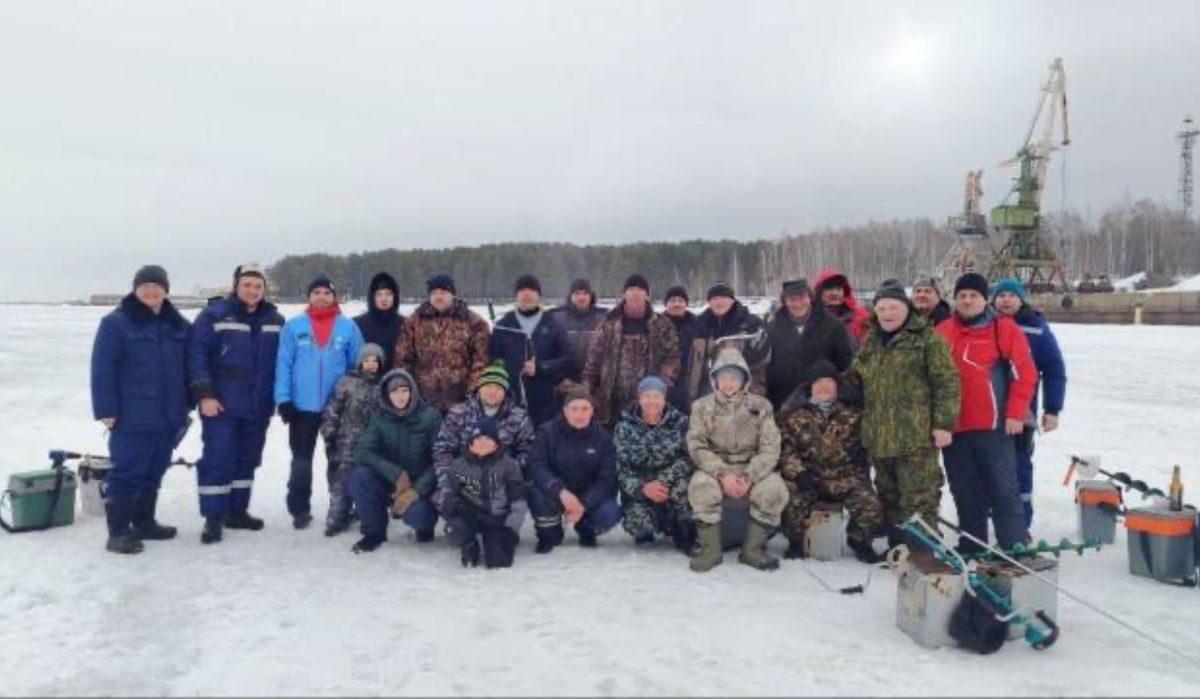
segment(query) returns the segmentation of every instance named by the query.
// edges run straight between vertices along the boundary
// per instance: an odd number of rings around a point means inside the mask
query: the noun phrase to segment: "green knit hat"
[[[485,368],[482,372],[476,386],[477,390],[487,384],[493,384],[501,386],[507,391],[510,385],[509,380],[509,375],[502,361],[497,360]]]

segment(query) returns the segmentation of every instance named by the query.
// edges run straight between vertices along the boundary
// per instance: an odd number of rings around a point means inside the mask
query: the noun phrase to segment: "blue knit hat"
[[[662,379],[655,375],[648,375],[640,380],[636,388],[637,395],[647,391],[652,391],[660,393],[665,396],[668,392],[667,384]]]
[[[482,415],[475,423],[469,434],[468,446],[480,437],[488,437],[498,444],[500,444],[499,426],[496,420],[492,416]]]
[[[1028,292],[1025,286],[1020,280],[1013,278],[1007,278],[1001,280],[994,285],[991,295],[991,300],[994,302],[997,296],[1002,293],[1010,293],[1016,295],[1024,303],[1028,303]]]

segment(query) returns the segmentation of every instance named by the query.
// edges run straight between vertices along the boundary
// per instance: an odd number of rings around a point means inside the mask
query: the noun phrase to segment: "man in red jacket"
[[[959,278],[954,288],[954,313],[936,328],[947,341],[961,378],[961,408],[951,444],[942,451],[946,472],[962,530],[987,542],[989,509],[999,546],[1007,549],[1028,539],[1018,480],[1013,436],[1022,433],[1037,381],[1037,373],[1025,335],[1012,319],[997,314],[987,303],[988,283],[980,274],[970,273]],[[959,550],[974,551],[980,547],[963,537]]]

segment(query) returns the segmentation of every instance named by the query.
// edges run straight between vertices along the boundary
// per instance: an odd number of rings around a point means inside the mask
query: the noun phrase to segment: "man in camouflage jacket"
[[[875,486],[883,505],[890,545],[901,540],[894,528],[917,513],[930,524],[936,526],[944,480],[937,451],[950,443],[960,404],[960,378],[944,339],[914,310],[901,284],[885,282],[874,298],[868,333],[847,377],[861,388],[864,402],[861,436],[875,470]]]
[[[404,324],[395,351],[395,367],[407,370],[416,378],[421,393],[425,400],[445,414],[452,406],[465,400],[489,360],[490,329],[485,320],[467,307],[466,303],[455,297],[455,283],[449,275],[439,274],[428,280],[429,300],[421,304]]]
[[[872,564],[881,560],[870,544],[883,520],[882,506],[870,482],[870,464],[860,440],[861,411],[837,400],[837,368],[830,362],[821,359],[810,368],[803,385],[806,400],[787,413],[781,424],[781,473],[789,492],[789,502],[782,515],[782,528],[789,541],[787,558],[804,558],[806,554],[806,533],[808,520],[817,501],[843,503],[850,514],[848,540],[858,559]]]

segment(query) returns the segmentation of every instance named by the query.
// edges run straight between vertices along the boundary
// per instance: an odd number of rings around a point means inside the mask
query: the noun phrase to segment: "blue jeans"
[[[365,536],[386,539],[390,508],[394,491],[394,486],[368,466],[356,466],[350,473],[350,492],[360,518],[360,531]],[[418,532],[432,532],[437,524],[439,512],[429,497],[420,497],[407,511],[401,521]]]

